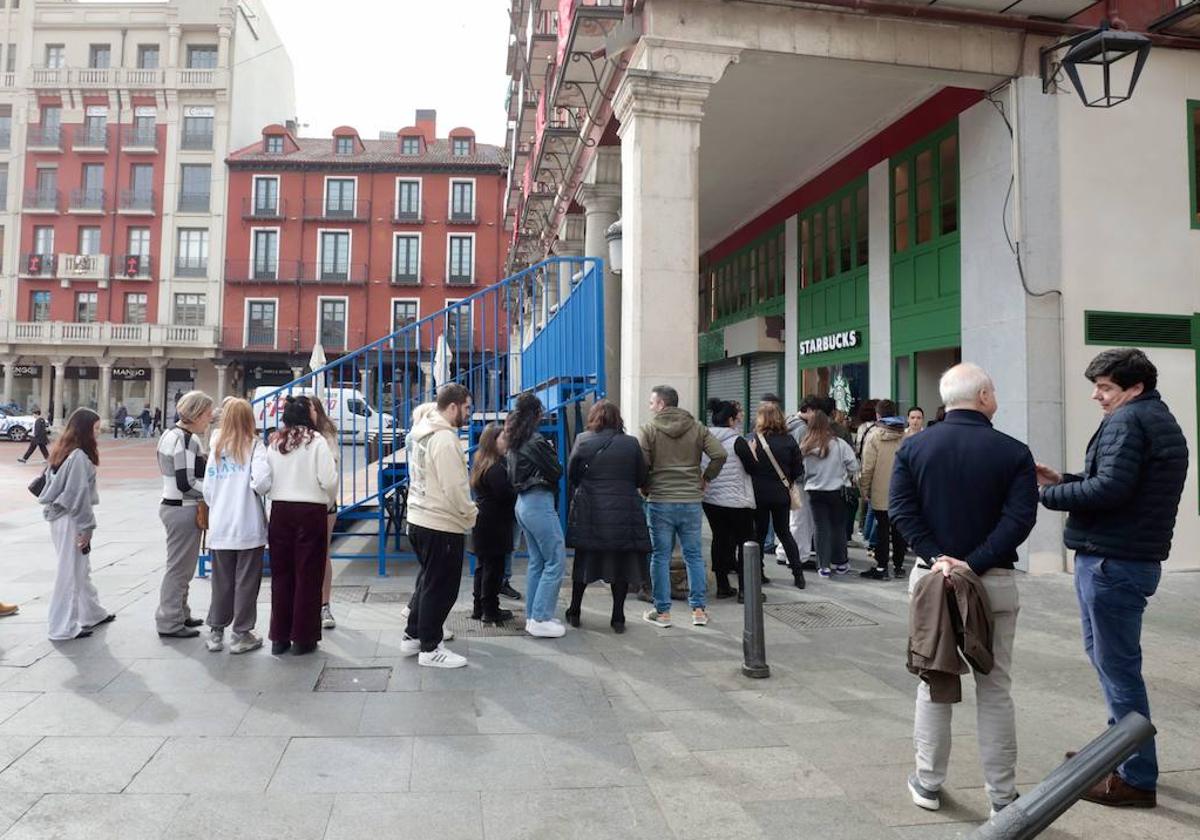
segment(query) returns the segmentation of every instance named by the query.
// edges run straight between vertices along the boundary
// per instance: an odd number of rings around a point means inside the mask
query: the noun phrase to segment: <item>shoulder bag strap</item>
[[[582,469],[582,476],[586,476],[594,460],[606,450],[612,443],[616,439],[617,435],[613,434],[585,463]]]
[[[768,458],[778,477],[785,487],[789,489],[791,485],[778,463],[763,435],[760,433],[756,435],[761,446]]]

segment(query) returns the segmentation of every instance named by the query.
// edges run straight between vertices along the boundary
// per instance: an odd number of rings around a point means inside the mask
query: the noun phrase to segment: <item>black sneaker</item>
[[[894,566],[893,571],[893,577],[897,579],[902,579],[905,575],[905,571],[903,566]]]
[[[493,614],[483,614],[482,619],[484,624],[498,625],[506,622],[512,620],[514,613],[506,609],[499,609]]]
[[[517,600],[521,600],[522,596],[521,593],[514,589],[509,582],[505,582],[499,590],[499,594],[511,599]]]
[[[886,567],[876,567],[860,572],[860,577],[869,579],[885,581],[890,579],[890,577]]]
[[[805,571],[817,571],[817,565],[816,561],[811,559],[804,561],[801,565],[801,569]]]
[[[482,619],[483,611],[481,606],[477,601],[474,606],[470,617],[473,620],[478,620]]]

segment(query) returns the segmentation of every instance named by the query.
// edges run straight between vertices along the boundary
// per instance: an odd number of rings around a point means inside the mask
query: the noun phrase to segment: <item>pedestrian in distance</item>
[[[18,459],[18,463],[25,464],[33,454],[35,450],[40,450],[43,464],[47,463],[49,458],[48,445],[49,441],[48,426],[39,409],[34,408],[32,412],[35,418],[34,426],[29,445],[22,457]]]
[[[809,416],[807,434],[799,446],[803,461],[805,486],[813,511],[819,577],[828,578],[834,574],[848,574],[850,569],[848,560],[846,526],[848,509],[843,490],[846,484],[854,479],[858,471],[858,462],[851,445],[834,431],[828,414],[822,410],[813,410]]]
[[[527,632],[534,637],[556,638],[564,635],[566,627],[555,618],[557,599],[565,569],[565,539],[555,504],[563,471],[558,455],[550,444],[537,430],[544,413],[542,403],[531,392],[518,396],[515,408],[506,419],[504,432],[508,449],[506,460],[510,481],[518,495],[515,512],[527,545],[529,556],[527,571]]]
[[[326,555],[321,595],[321,621],[323,629],[336,629],[336,623],[331,607],[333,570],[331,557],[332,535],[337,522],[338,508],[336,497],[330,505],[327,514],[327,532]],[[339,437],[337,427],[328,416],[323,399],[314,396],[309,398],[315,430],[325,439],[340,476]]]
[[[126,431],[126,423],[128,416],[128,411],[126,407],[123,403],[118,403],[112,422],[113,439],[116,440],[120,434]]]
[[[725,447],[707,428],[679,406],[678,392],[668,384],[651,388],[649,408],[653,418],[640,429],[639,438],[649,470],[646,493],[653,550],[650,566],[654,605],[642,618],[662,628],[672,626],[670,564],[676,539],[680,542],[688,581],[693,626],[705,626],[709,619],[706,609],[707,575],[701,549],[702,503],[705,486],[719,475],[728,457]],[[702,472],[701,465],[704,454],[710,459]]]
[[[1143,351],[1123,348],[1103,351],[1088,366],[1084,375],[1093,385],[1092,397],[1099,405],[1104,415],[1086,450],[1083,473],[1064,475],[1043,464],[1036,465],[1042,504],[1052,510],[1069,512],[1063,536],[1067,547],[1075,551],[1075,588],[1080,609],[1085,652],[1096,670],[1107,705],[1110,726],[1132,711],[1150,719],[1149,699],[1142,671],[1141,631],[1144,612],[1161,579],[1162,565],[1168,558],[1188,465],[1187,438],[1157,390],[1157,370]],[[1082,797],[1089,802],[1116,807],[1155,807],[1158,767],[1155,742],[1152,738]]]
[[[163,429],[163,414],[161,408],[156,408],[153,415],[152,428],[152,434],[157,435],[161,434]]]
[[[328,543],[327,510],[336,497],[338,482],[336,463],[326,441],[315,428],[309,397],[290,397],[286,400],[280,428],[272,434],[267,456],[271,479],[268,543],[271,561],[271,617],[269,633],[273,655],[282,655],[290,650],[295,656],[314,652],[321,638],[321,592]]]
[[[568,462],[567,472],[570,506],[566,543],[575,549],[571,601],[565,617],[573,627],[580,627],[582,601],[587,585],[598,580],[609,583],[612,592],[611,628],[618,634],[625,630],[624,603],[631,584],[637,586],[651,543],[640,489],[647,482],[648,470],[638,439],[627,434],[619,411],[615,403],[602,399],[594,404],[589,412],[586,428],[577,438]]]
[[[889,519],[889,494],[895,456],[906,436],[906,419],[893,415],[880,417],[877,422],[876,431],[866,438],[862,460],[862,469],[859,479],[860,492],[870,505],[875,517],[876,535],[874,546],[874,566],[860,573],[865,579],[890,580],[889,560],[897,578],[903,576],[906,545],[899,530]],[[891,405],[890,401],[885,400],[880,403]]]
[[[1014,801],[1017,752],[1015,713],[1011,690],[1011,669],[1019,600],[1014,569],[1018,547],[1026,540],[1036,521],[1037,495],[1033,458],[1027,446],[991,427],[997,404],[994,385],[985,370],[967,362],[946,370],[938,386],[947,410],[945,422],[905,441],[896,454],[888,504],[889,518],[921,560],[909,575],[910,594],[927,574],[958,575],[967,570],[979,579],[990,606],[993,621],[991,670],[986,674],[972,668],[976,690],[979,750],[987,793],[994,814]],[[908,788],[914,804],[929,811],[939,809],[951,751],[952,703],[934,701],[927,682],[918,685],[914,724],[917,769],[908,776]]]
[[[444,624],[458,595],[465,550],[465,535],[476,524],[477,506],[471,498],[466,456],[458,432],[471,421],[472,394],[461,384],[449,383],[438,389],[436,404],[430,408],[420,406],[414,413],[415,424],[406,440],[409,486],[407,503],[408,535],[420,567],[400,647],[405,656],[417,655],[421,667],[458,668],[467,665],[466,658],[444,647]]]
[[[749,443],[749,458],[738,452],[743,465],[751,477],[756,505],[756,538],[760,546],[765,542],[768,526],[773,526],[777,540],[784,548],[796,588],[804,589],[806,584],[802,569],[799,549],[790,529],[791,487],[802,478],[804,472],[798,443],[787,431],[786,422],[778,404],[765,402],[760,404],[756,415],[754,436]]]
[[[869,399],[861,402],[857,411],[857,424],[854,437],[854,450],[861,464],[867,435],[875,428],[879,416],[878,411],[880,399]],[[859,515],[861,531],[869,556],[873,557],[876,521],[868,498],[860,498]]]
[[[149,437],[151,433],[152,423],[152,417],[148,407],[144,407],[139,416],[138,420],[143,438]]]
[[[512,552],[517,494],[509,478],[506,461],[507,445],[501,424],[491,423],[481,433],[471,472],[471,487],[479,511],[472,532],[472,546],[476,561],[473,578],[473,605],[472,618],[488,624],[502,624],[514,618],[512,612],[499,606],[500,588],[506,565]]]
[[[193,617],[188,602],[188,589],[196,570],[203,531],[206,527],[206,508],[202,507],[203,497],[203,478],[206,471],[207,457],[203,439],[212,420],[214,406],[212,398],[200,391],[191,391],[181,397],[178,404],[179,422],[160,437],[157,448],[157,460],[164,487],[158,515],[166,533],[166,566],[160,592],[160,601],[155,617],[159,637],[192,638],[200,636],[201,619]]]
[[[219,428],[213,438],[204,481],[204,498],[209,508],[208,546],[212,559],[210,607],[207,620],[210,630],[205,644],[210,652],[223,650],[225,628],[232,626],[230,653],[241,654],[260,648],[264,642],[253,632],[257,619],[257,600],[261,583],[264,552],[268,537],[263,498],[271,489],[272,475],[266,447],[259,436],[251,406],[244,399],[232,399],[223,406]]]
[[[55,642],[90,637],[94,629],[116,618],[99,604],[97,589],[91,579],[90,559],[91,543],[96,526],[94,508],[100,501],[96,486],[96,477],[99,460],[97,437],[100,433],[100,419],[98,413],[81,407],[73,412],[49,456],[44,486],[37,500],[43,507],[43,516],[50,524],[51,535],[57,557],[57,572],[48,612],[49,638]]]
[[[735,401],[711,399],[708,404],[711,418],[710,433],[726,451],[727,457],[721,469],[704,490],[702,507],[712,533],[711,563],[717,587],[716,598],[723,599],[736,596],[741,598],[744,590],[743,569],[743,544],[756,538],[755,513],[756,502],[752,479],[743,462],[752,458],[749,444],[740,432],[743,426],[742,406]],[[738,582],[736,591],[729,584],[729,574],[735,574]],[[707,469],[709,459],[706,454],[702,460],[702,468]]]

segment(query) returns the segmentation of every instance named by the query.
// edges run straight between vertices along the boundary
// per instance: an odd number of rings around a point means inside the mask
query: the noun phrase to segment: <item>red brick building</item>
[[[260,141],[230,154],[223,311],[222,350],[230,364],[234,392],[286,381],[305,364],[318,340],[330,359],[388,334],[400,325],[427,316],[501,278],[506,254],[502,206],[507,163],[503,148],[477,143],[472,129],[457,128],[438,139],[435,112],[421,110],[415,125],[379,140],[363,139],[351,126],[335,129],[331,138],[302,138],[277,125],[264,127]]]

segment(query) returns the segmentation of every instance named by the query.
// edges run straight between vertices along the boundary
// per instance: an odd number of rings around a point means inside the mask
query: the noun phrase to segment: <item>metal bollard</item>
[[[1150,721],[1138,713],[1131,712],[1050,773],[1033,791],[1012,803],[970,835],[971,840],[1023,840],[1036,837],[1074,804],[1090,787],[1110,773],[1145,741],[1153,737],[1156,731]]]
[[[765,658],[765,638],[761,591],[762,589],[761,548],[758,542],[748,542],[743,544],[743,582],[744,620],[743,645],[744,661],[741,672],[746,676],[757,679],[770,677],[770,670]]]

